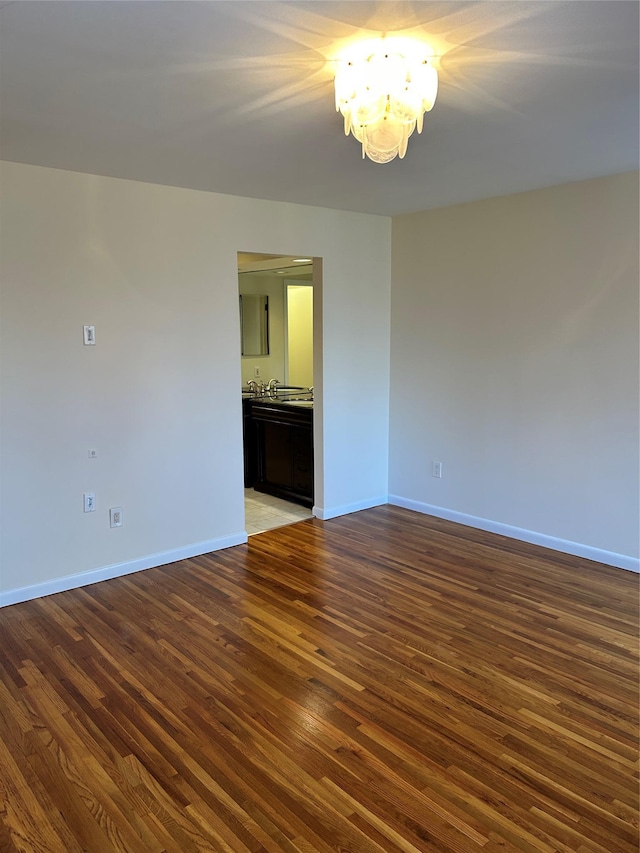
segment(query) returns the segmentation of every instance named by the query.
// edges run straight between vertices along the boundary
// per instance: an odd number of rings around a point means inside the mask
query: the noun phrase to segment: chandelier
[[[339,60],[335,81],[336,110],[344,115],[344,131],[347,136],[351,133],[362,144],[362,156],[378,163],[388,163],[397,156],[404,158],[407,149],[408,139],[417,127],[418,134],[422,132],[424,113],[432,109],[436,99],[438,84],[438,76],[428,47],[421,43],[404,41],[399,45],[388,40],[379,40],[371,51],[357,55],[345,56]]]

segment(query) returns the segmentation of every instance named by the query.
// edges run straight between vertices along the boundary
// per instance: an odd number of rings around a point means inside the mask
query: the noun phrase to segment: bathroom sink
[[[257,394],[250,390],[242,388],[242,399],[263,403],[267,403],[293,405],[309,408],[313,408],[313,401],[312,392],[306,388],[295,386],[279,386],[275,394],[266,391],[262,394]]]

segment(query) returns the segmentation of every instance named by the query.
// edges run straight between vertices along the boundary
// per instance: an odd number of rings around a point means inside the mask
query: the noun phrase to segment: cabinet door
[[[243,400],[243,440],[244,462],[244,484],[245,488],[249,488],[253,487],[256,476],[256,454],[255,427],[251,413],[251,409],[247,402]]]
[[[292,431],[293,455],[293,488],[295,492],[309,498],[313,498],[313,451],[312,430],[304,427],[294,427]]]
[[[290,425],[274,422],[260,422],[262,460],[261,475],[265,483],[290,489],[292,485],[292,450],[291,435],[292,429]]]

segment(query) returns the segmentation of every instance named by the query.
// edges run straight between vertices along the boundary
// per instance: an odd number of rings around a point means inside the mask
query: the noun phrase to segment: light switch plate
[[[96,341],[95,336],[95,325],[83,325],[83,337],[85,346],[94,346]]]

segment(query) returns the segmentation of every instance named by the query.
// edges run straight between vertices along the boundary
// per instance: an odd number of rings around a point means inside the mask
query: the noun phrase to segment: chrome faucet
[[[277,393],[277,385],[280,384],[280,380],[274,378],[269,381],[267,388],[269,394],[274,395]]]
[[[247,382],[248,389],[249,387],[250,392],[256,395],[259,393],[259,388],[258,383],[255,382],[255,380],[251,379]]]

